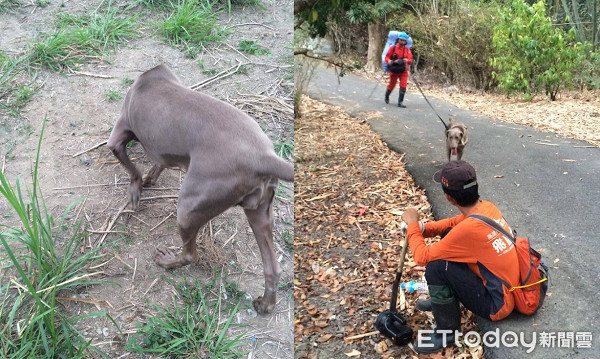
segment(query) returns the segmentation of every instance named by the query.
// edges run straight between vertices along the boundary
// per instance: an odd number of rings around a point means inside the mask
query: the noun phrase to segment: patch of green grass
[[[138,324],[138,332],[130,338],[124,349],[139,354],[150,353],[154,356],[169,358],[240,358],[248,354],[236,350],[241,344],[242,334],[232,338],[228,337],[229,328],[236,325],[233,321],[239,308],[239,303],[234,306],[223,305],[220,293],[216,299],[209,299],[207,292],[199,282],[189,282],[184,278],[183,282],[176,284],[176,295],[173,299],[172,306],[165,307],[153,306],[158,313],[151,317],[145,325]]]
[[[230,14],[233,7],[238,6],[244,6],[248,5],[252,6],[256,6],[263,9],[267,8],[263,5],[261,0],[221,0],[224,4],[222,5],[226,6],[228,13]]]
[[[54,71],[60,71],[66,67],[83,63],[91,57],[101,56],[109,50],[116,50],[119,44],[124,44],[126,39],[138,37],[139,24],[137,22],[137,15],[131,17],[121,15],[117,7],[113,7],[110,0],[106,7],[97,9],[90,15],[79,16],[64,14],[57,19],[58,31],[54,35],[43,34],[40,40],[30,46],[28,53],[28,61],[30,66],[37,66],[46,67]]]
[[[9,12],[21,6],[22,4],[20,0],[0,0],[0,14]]]
[[[14,188],[6,176],[0,172],[0,192],[21,222],[14,227],[4,226],[0,236],[1,253],[0,265],[14,272],[13,282],[8,282],[4,276],[0,285],[0,348],[2,357],[17,359],[34,358],[89,358],[92,351],[108,359],[108,356],[94,346],[76,330],[77,323],[83,319],[101,316],[109,319],[117,326],[110,316],[105,313],[93,313],[82,315],[68,315],[57,302],[59,296],[68,296],[68,292],[80,286],[101,283],[93,279],[99,272],[90,273],[86,270],[93,261],[100,258],[99,252],[105,247],[94,248],[80,255],[81,242],[84,238],[78,225],[67,225],[67,217],[78,201],[70,203],[57,223],[47,209],[38,184],[38,167],[41,144],[45,124],[44,120],[32,173],[33,185],[25,198],[18,178]]]
[[[125,39],[135,38],[140,36],[139,30],[140,26],[137,22],[138,14],[131,17],[120,14],[118,8],[112,6],[112,1],[109,1],[107,7],[99,11],[98,10],[93,13],[87,26],[85,32],[101,51],[106,51],[107,48],[112,47],[113,50],[116,50],[119,44],[125,44]]]
[[[225,30],[216,25],[217,13],[213,8],[210,0],[179,0],[172,12],[165,20],[157,24],[161,33],[171,45],[182,48],[189,57],[198,51],[196,48],[210,43],[223,41],[225,33]]]
[[[123,88],[127,87],[131,85],[135,82],[135,80],[128,78],[123,78],[121,81],[120,86]]]
[[[172,10],[176,5],[173,0],[141,0],[141,1],[145,6],[154,11],[161,11]]]
[[[265,48],[258,44],[259,43],[255,40],[242,39],[239,45],[238,46],[238,50],[253,55],[269,55],[271,54],[269,50]]]
[[[289,252],[293,251],[294,245],[294,240],[293,233],[287,230],[286,230],[282,233],[281,237],[284,243],[286,248]]]
[[[280,182],[278,188],[277,187],[276,197],[277,199],[281,199],[287,201],[291,201],[292,199],[285,191],[285,189],[290,189],[290,187],[284,183]]]
[[[110,90],[105,93],[105,94],[107,98],[111,101],[116,101],[121,100],[124,96],[121,92],[114,90]]]
[[[293,159],[294,147],[293,143],[285,142],[275,142],[274,145],[275,150],[278,155],[279,156],[285,159]]]
[[[221,68],[213,68],[211,69],[202,70],[203,75],[204,74],[211,75],[215,75],[224,70]]]

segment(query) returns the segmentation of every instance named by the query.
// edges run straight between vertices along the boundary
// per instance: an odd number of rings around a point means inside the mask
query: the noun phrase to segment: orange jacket
[[[394,50],[399,59],[404,58],[406,58],[409,65],[412,64],[413,59],[412,57],[412,53],[410,49],[404,46],[397,43],[397,44],[390,46],[385,58],[385,62],[388,63],[392,57]]]
[[[457,262],[467,263],[470,269],[479,277],[494,299],[494,307],[497,311],[491,315],[491,320],[499,320],[509,315],[514,307],[514,299],[508,288],[519,285],[519,266],[516,251],[512,241],[480,221],[465,216],[461,214],[455,217],[427,223],[422,234],[417,223],[412,223],[407,229],[409,245],[416,263],[420,265],[425,265],[430,262],[439,259]],[[493,219],[503,226],[511,234],[511,229],[496,206],[489,201],[480,201],[477,206],[468,214],[478,213]],[[433,237],[441,234],[448,226],[453,228],[443,239],[430,245],[425,244],[424,237]]]

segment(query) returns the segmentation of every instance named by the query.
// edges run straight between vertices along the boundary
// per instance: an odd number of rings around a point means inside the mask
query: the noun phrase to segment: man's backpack
[[[520,277],[520,285],[509,289],[513,294],[515,302],[515,308],[521,313],[527,315],[533,314],[542,306],[548,286],[548,269],[542,260],[540,253],[531,248],[529,238],[517,237],[510,234],[501,226],[495,221],[485,216],[478,214],[473,214],[468,217],[481,221],[499,232],[512,241],[515,246],[517,253]]]

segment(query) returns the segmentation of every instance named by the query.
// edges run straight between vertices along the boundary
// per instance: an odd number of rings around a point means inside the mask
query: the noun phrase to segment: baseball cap
[[[448,163],[439,171],[435,173],[433,178],[436,183],[441,183],[444,188],[452,190],[461,190],[469,188],[477,184],[475,169],[468,163],[462,160],[458,161],[452,161]]]

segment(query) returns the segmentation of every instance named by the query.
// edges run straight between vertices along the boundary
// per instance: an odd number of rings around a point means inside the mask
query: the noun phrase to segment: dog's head
[[[449,126],[449,127],[446,131],[446,139],[448,148],[450,149],[453,155],[456,155],[456,151],[458,147],[463,147],[468,143],[468,138],[467,127],[462,123],[455,121],[451,120]]]

